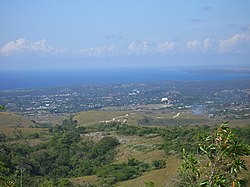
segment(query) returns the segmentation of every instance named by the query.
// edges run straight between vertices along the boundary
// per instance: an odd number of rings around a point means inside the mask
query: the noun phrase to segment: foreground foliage
[[[184,149],[183,152],[183,163],[180,172],[180,177],[179,186],[207,186],[211,187],[222,186],[243,186],[247,183],[242,176],[241,178],[241,171],[247,169],[244,161],[241,156],[250,155],[250,150],[249,145],[239,140],[229,127],[226,126],[226,124],[222,124],[220,127],[210,134],[208,133],[200,137],[201,142],[199,145],[200,154],[196,155],[191,153],[187,153]]]

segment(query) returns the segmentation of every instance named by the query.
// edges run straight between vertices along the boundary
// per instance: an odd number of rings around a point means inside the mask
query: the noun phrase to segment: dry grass
[[[144,173],[143,175],[135,179],[118,183],[116,186],[119,187],[126,187],[130,186],[137,187],[143,187],[145,186],[145,182],[149,182],[151,181],[158,187],[166,187],[164,186],[170,187],[174,187],[175,185],[174,180],[172,179],[176,178],[177,173],[180,163],[180,159],[173,157],[169,157],[166,161],[167,165],[165,169],[156,170]]]
[[[157,150],[157,148],[155,148],[155,144],[163,143],[161,137],[149,138],[145,138],[137,136],[116,136],[120,141],[123,140],[122,144],[118,146],[117,151],[118,149],[118,153],[115,159],[117,164],[118,163],[127,162],[128,159],[133,158],[145,162],[150,163],[154,160],[159,159],[164,159],[165,155],[163,150]]]
[[[230,120],[228,124],[230,127],[245,127],[250,126],[250,120],[248,119],[240,119],[236,120]]]
[[[28,135],[35,133],[46,132],[48,131],[48,129],[40,128],[21,128],[5,127],[0,127],[0,132],[3,133],[8,136],[12,136],[16,133],[19,132],[23,135],[25,136]]]
[[[18,127],[16,126],[23,127],[28,127],[32,125],[35,125],[31,120],[27,119],[26,118],[19,115],[14,114],[12,113],[4,112],[0,112],[0,126],[3,127]]]
[[[250,187],[250,156],[246,156],[242,158],[244,159],[248,170],[243,172],[242,175],[247,179],[248,183],[248,187]]]
[[[77,120],[79,125],[91,125],[100,123],[100,121],[107,121],[111,120],[112,122],[112,119],[119,116],[123,116],[127,114],[128,113],[124,111],[120,112],[122,111],[84,111],[86,112],[81,112],[77,114],[74,118],[74,120]]]
[[[58,125],[62,124],[63,120],[69,115],[65,114],[56,114],[58,115],[48,114],[50,115],[42,116],[35,116],[29,117],[29,119],[34,120],[38,123],[42,123],[55,124],[60,124]]]
[[[218,119],[211,119],[205,116],[200,116],[194,115],[188,111],[174,111],[176,112],[168,111],[160,111],[157,110],[153,111],[147,111],[135,112],[134,115],[129,116],[128,122],[131,124],[138,125],[142,125],[138,123],[140,122],[139,121],[146,117],[147,118],[152,119],[154,124],[151,124],[151,126],[156,126],[175,125],[213,125],[218,123]]]
[[[193,115],[189,110],[183,111],[177,111],[173,112],[164,110],[164,111],[159,110],[147,111],[134,111],[130,112],[126,111],[113,111],[86,111],[78,113],[74,118],[81,125],[89,125],[98,124],[102,121],[111,121],[115,118],[121,116],[125,116],[127,113],[126,119],[128,119],[128,124],[139,125],[139,121],[145,117],[153,119],[156,124],[152,126],[167,125],[217,125],[222,123],[226,121],[220,117],[218,118],[210,118],[203,116]],[[245,126],[250,125],[250,120],[238,119],[240,120],[230,120],[230,124],[232,127],[239,126]],[[122,122],[124,118],[119,118],[121,122]],[[178,117],[172,118],[178,114],[179,113]]]
[[[97,182],[97,177],[95,176],[82,176],[84,177],[79,177],[70,179],[70,181],[71,181],[73,185],[77,185],[81,186],[86,185],[89,183],[92,184],[96,184]]]
[[[134,136],[129,140],[129,136],[125,136],[116,138],[121,138],[123,139],[128,138],[128,141],[126,141],[118,147],[118,153],[115,159],[117,163],[126,162],[130,158],[134,158],[141,161],[151,164],[153,160],[163,159],[166,160],[167,167],[165,169],[157,170],[152,171],[144,173],[141,177],[131,180],[118,183],[116,186],[125,187],[129,186],[144,187],[146,182],[150,182],[150,181],[154,182],[155,186],[159,187],[164,186],[175,186],[172,179],[176,176],[178,168],[180,163],[180,159],[173,157],[166,157],[163,150],[152,149],[156,143],[157,144],[162,143],[162,138],[160,137],[149,138]]]

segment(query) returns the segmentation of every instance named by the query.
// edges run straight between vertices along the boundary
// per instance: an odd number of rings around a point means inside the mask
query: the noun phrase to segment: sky
[[[0,0],[0,69],[35,69],[84,68],[157,67],[250,67],[250,0],[244,0],[159,0],[52,0],[7,0]]]

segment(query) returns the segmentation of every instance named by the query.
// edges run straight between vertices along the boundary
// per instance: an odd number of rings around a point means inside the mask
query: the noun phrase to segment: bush
[[[129,166],[124,163],[122,164],[112,164],[103,168],[98,171],[98,177],[101,177],[105,179],[106,180],[108,179],[113,181],[113,183],[115,183],[119,181],[123,181],[135,178],[140,174],[138,170],[135,167]]]
[[[59,182],[58,186],[61,187],[73,187],[73,184],[68,180],[70,179],[63,178],[65,179],[60,179]]]
[[[153,169],[161,169],[166,167],[166,162],[163,160],[154,160],[153,159],[152,164]]]

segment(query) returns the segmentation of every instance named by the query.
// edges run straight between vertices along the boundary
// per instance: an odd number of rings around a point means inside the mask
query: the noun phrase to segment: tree
[[[250,150],[249,145],[239,140],[235,135],[230,128],[226,126],[226,123],[224,123],[212,133],[208,135],[203,137],[201,142],[198,146],[201,153],[201,156],[190,153],[183,152],[183,162],[182,166],[180,170],[180,180],[179,182],[180,186],[207,186],[211,187],[220,186],[242,186],[245,182],[244,178],[240,176],[242,170],[247,169],[244,161],[241,157],[245,155],[250,155]]]
[[[60,179],[59,182],[58,186],[61,187],[71,187],[74,185],[68,180],[70,179],[64,178],[62,179]]]
[[[4,164],[1,160],[0,163],[0,186],[12,187],[12,186],[14,187],[15,185],[14,181],[8,179],[7,175],[9,172],[9,168],[6,167],[5,162]]]
[[[7,108],[3,105],[0,105],[0,111],[5,111],[6,109]]]
[[[163,160],[153,160],[152,163],[152,167],[155,169],[161,169],[166,167],[166,162]]]
[[[93,158],[98,157],[96,156],[101,156],[105,155],[108,151],[113,150],[118,144],[119,146],[119,140],[117,138],[113,137],[105,137],[101,139],[93,149],[92,154]]]

